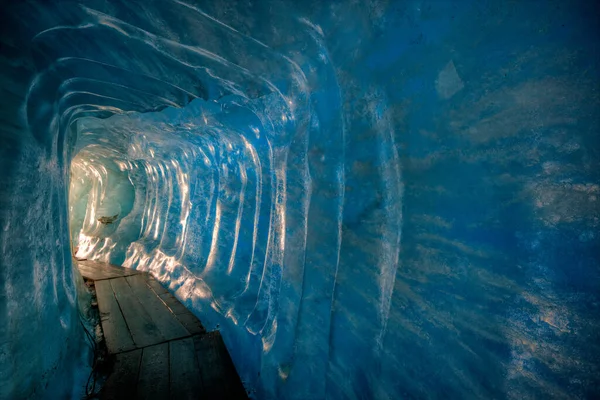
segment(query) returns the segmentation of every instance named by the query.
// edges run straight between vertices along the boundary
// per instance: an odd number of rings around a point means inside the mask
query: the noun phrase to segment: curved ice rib
[[[572,366],[594,372],[597,346],[566,342],[577,331],[593,337],[599,321],[587,307],[598,300],[594,290],[598,187],[591,172],[599,159],[589,146],[598,99],[591,78],[596,72],[584,55],[595,54],[595,47],[586,44],[572,11],[560,15],[577,27],[544,38],[555,11],[537,13],[521,3],[505,15],[481,10],[477,2],[457,2],[453,5],[389,2],[257,2],[190,4],[181,1],[94,1],[67,9],[45,4],[26,25],[36,71],[24,95],[24,124],[41,150],[23,151],[25,161],[44,153],[49,162],[37,164],[60,186],[60,167],[71,162],[71,240],[78,245],[78,254],[152,272],[211,328],[220,327],[242,379],[258,398],[284,398],[533,397],[585,392],[576,381],[594,380]],[[61,205],[60,192],[44,181],[38,189],[50,198],[49,211]],[[557,259],[575,249],[585,254],[563,269]],[[6,278],[6,292],[14,296],[18,273]],[[33,269],[35,290],[45,269],[38,262]],[[98,219],[119,215],[111,224],[102,224]],[[58,324],[68,328],[66,312]],[[512,54],[508,61],[496,54]]]

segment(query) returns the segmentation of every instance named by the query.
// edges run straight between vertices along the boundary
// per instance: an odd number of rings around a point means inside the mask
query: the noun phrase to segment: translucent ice
[[[11,5],[2,16],[2,137],[1,178],[2,313],[0,395],[42,394],[46,376],[60,376],[68,386],[74,363],[63,343],[76,343],[75,285],[70,274],[69,241],[79,255],[152,272],[211,329],[220,329],[239,373],[254,397],[264,399],[528,398],[593,397],[599,386],[599,236],[598,69],[597,12],[592,2],[366,1],[116,1],[93,0],[84,2],[29,2]],[[45,362],[4,366],[14,358],[34,359],[46,334]]]

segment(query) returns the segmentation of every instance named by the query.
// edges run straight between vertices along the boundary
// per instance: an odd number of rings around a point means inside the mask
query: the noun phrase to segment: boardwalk
[[[77,261],[80,272],[85,278],[94,280],[102,328],[109,353],[115,356],[114,368],[101,392],[101,399],[248,399],[218,330],[207,333],[197,318],[149,274],[94,261]]]

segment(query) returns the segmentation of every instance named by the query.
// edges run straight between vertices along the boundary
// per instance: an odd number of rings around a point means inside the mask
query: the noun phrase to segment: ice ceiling
[[[60,376],[68,387],[78,366],[71,360],[80,333],[75,310],[76,296],[69,251],[72,245],[78,256],[152,272],[211,329],[220,328],[240,376],[253,397],[264,399],[375,398],[584,398],[598,393],[600,347],[599,199],[600,195],[598,13],[591,2],[365,1],[89,1],[81,2],[27,2],[11,4],[2,17],[2,193],[2,309],[0,398],[62,393],[70,389],[47,384]],[[42,362],[4,364],[15,358],[44,357]]]

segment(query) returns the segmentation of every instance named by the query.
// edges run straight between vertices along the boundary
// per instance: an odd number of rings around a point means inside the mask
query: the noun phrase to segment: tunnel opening
[[[239,375],[256,399],[447,397],[514,398],[595,397],[598,386],[598,309],[600,155],[597,150],[600,69],[597,7],[587,1],[549,2],[304,1],[214,2],[92,0],[88,2],[15,2],[2,14],[1,107],[0,241],[2,248],[0,327],[0,397],[25,398],[46,393],[60,397],[81,377],[82,332],[77,313],[78,276],[72,270],[70,247],[77,257],[103,261],[150,274],[211,330],[220,329]]]
[[[110,251],[114,251],[122,234],[115,235],[121,222],[132,211],[135,200],[135,189],[130,179],[127,164],[106,156],[107,148],[90,146],[77,153],[71,162],[69,178],[69,197],[68,202],[70,235],[73,255],[78,258],[91,258],[98,259],[107,258]]]

